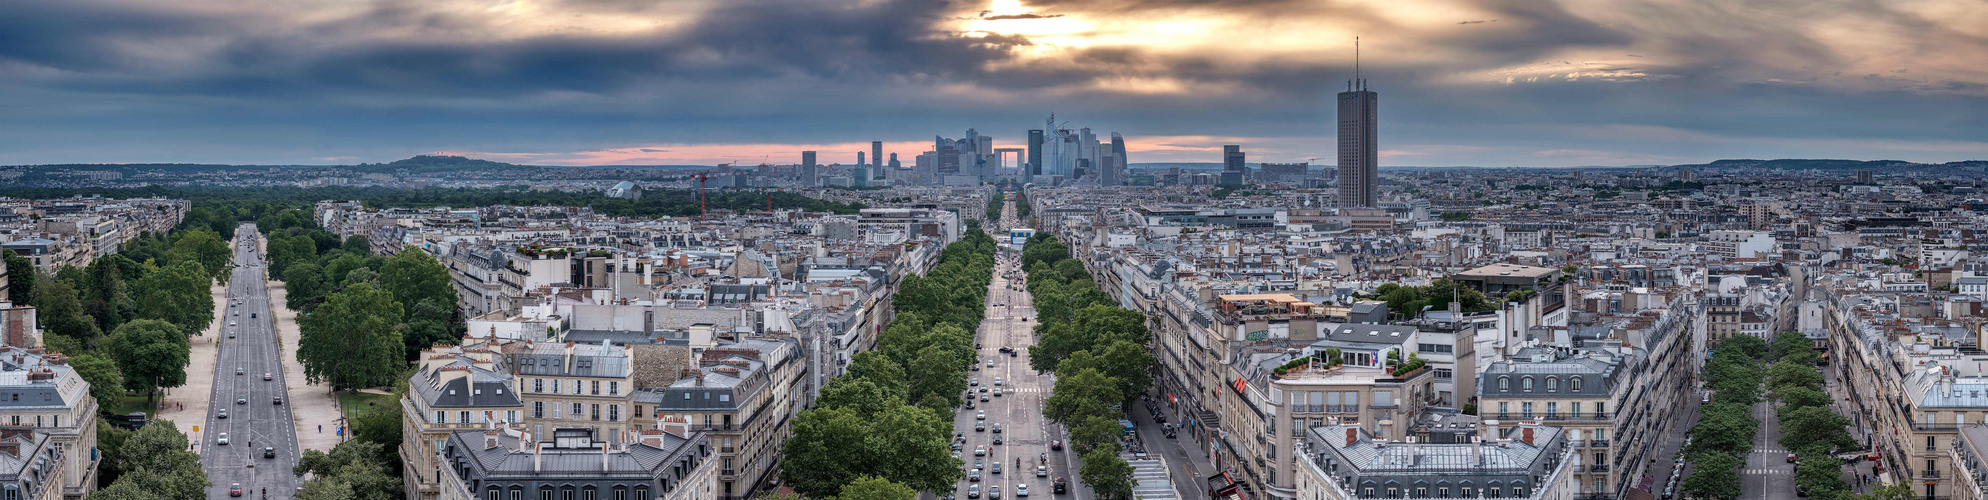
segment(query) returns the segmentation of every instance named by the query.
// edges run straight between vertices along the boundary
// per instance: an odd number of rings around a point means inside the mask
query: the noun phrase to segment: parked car
[[[968,482],[977,482],[981,481],[981,469],[971,469],[968,474]]]

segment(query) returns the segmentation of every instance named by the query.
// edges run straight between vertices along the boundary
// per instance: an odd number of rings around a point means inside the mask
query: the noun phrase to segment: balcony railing
[[[1565,418],[1564,414],[1554,413],[1547,413],[1544,417],[1545,420],[1564,420]]]
[[[1609,466],[1605,464],[1598,464],[1594,465],[1589,465],[1589,472],[1608,472]]]
[[[1950,423],[1912,423],[1911,428],[1916,431],[1957,431],[1960,424]]]
[[[1603,439],[1596,439],[1588,441],[1591,447],[1609,447],[1609,440]]]

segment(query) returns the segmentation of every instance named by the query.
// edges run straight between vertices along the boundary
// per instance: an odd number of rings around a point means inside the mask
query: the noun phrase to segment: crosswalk
[[[1752,451],[1755,453],[1762,453],[1772,455],[1784,455],[1789,452],[1785,449],[1773,448],[1756,448]]]
[[[1155,459],[1136,460],[1127,461],[1134,469],[1132,475],[1136,482],[1134,489],[1135,497],[1145,500],[1177,500],[1178,496],[1163,461]]]
[[[1756,469],[1744,469],[1741,474],[1752,475],[1775,475],[1790,474],[1792,470],[1784,468],[1760,468]]]

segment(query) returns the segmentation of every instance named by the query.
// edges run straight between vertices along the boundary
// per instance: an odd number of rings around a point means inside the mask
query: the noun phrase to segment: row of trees
[[[1696,498],[1717,499],[1737,499],[1742,492],[1738,468],[1744,465],[1744,458],[1752,449],[1752,440],[1759,428],[1760,421],[1753,417],[1749,409],[1761,399],[1762,372],[1760,367],[1767,352],[1765,342],[1755,337],[1741,335],[1728,338],[1717,345],[1712,358],[1705,367],[1706,380],[1715,391],[1712,402],[1700,407],[1701,418],[1689,431],[1693,438],[1691,444],[1684,450],[1694,471],[1681,484],[1686,493]]]
[[[1830,499],[1852,496],[1842,478],[1843,461],[1835,457],[1836,453],[1857,449],[1858,443],[1845,428],[1851,423],[1830,408],[1832,397],[1827,394],[1823,376],[1816,368],[1820,356],[1806,336],[1798,332],[1783,332],[1772,341],[1766,380],[1772,397],[1782,405],[1775,411],[1783,433],[1778,443],[1797,454],[1796,483],[1813,498]]]
[[[960,479],[962,461],[949,455],[952,433],[951,414],[968,388],[968,369],[978,358],[974,332],[982,318],[996,245],[984,232],[974,231],[943,250],[936,266],[923,276],[911,275],[901,281],[892,303],[897,316],[879,336],[874,350],[856,354],[845,374],[825,384],[814,407],[802,412],[795,421],[793,435],[783,449],[782,479],[806,497],[875,500],[910,500],[917,491],[946,492]]]
[[[1080,262],[1069,258],[1069,248],[1054,237],[1040,232],[1025,245],[1021,261],[1027,272],[1027,285],[1036,306],[1038,323],[1034,328],[1039,342],[1030,348],[1031,367],[1039,372],[1055,372],[1057,379],[1043,410],[1045,417],[1068,428],[1071,445],[1084,454],[1079,476],[1101,498],[1109,500],[1130,499],[1136,482],[1131,478],[1132,467],[1118,455],[1121,414],[1152,385],[1150,370],[1155,361],[1146,347],[1152,339],[1143,314],[1120,307],[1099,289]]]
[[[99,420],[97,428],[97,450],[101,455],[97,469],[98,481],[103,487],[87,496],[88,500],[158,500],[200,498],[210,484],[197,455],[190,451],[188,437],[177,430],[177,424],[169,420],[152,421],[135,432]]]

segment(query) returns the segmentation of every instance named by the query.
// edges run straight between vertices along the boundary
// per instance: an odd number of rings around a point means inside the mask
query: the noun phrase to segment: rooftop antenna
[[[1363,80],[1360,76],[1361,72],[1360,73],[1359,36],[1356,36],[1356,80],[1358,83],[1361,90],[1365,90],[1365,85]]]

